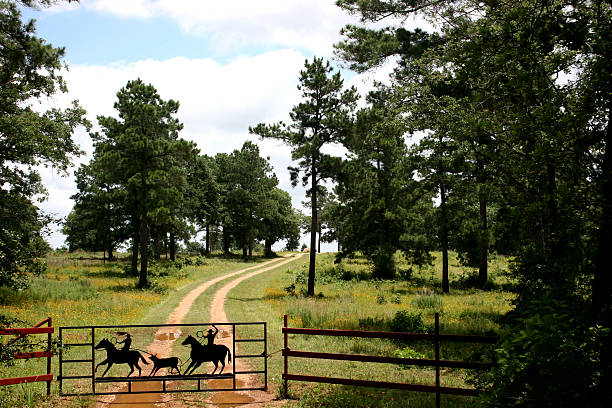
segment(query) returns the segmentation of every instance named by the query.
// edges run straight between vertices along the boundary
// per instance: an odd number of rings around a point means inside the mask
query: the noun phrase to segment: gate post
[[[92,395],[96,395],[95,371],[95,327],[93,326],[92,325],[91,330],[91,361],[92,387]]]
[[[267,342],[267,326],[266,322],[263,322],[264,336],[264,370],[265,372],[264,377],[265,375],[264,384],[264,392],[268,392],[268,365],[267,361],[268,357]]]
[[[48,333],[47,338],[47,352],[49,353],[47,359],[47,375],[51,375],[52,373],[51,365],[52,363],[52,359],[51,355],[52,349],[52,338],[51,333]],[[51,392],[51,380],[47,381],[47,396],[50,396]],[[52,327],[52,318],[48,317],[47,321],[48,325],[48,327]]]
[[[288,381],[287,377],[288,373],[288,357],[286,353],[288,350],[288,335],[285,329],[284,334],[284,368],[284,390],[288,395]],[[284,328],[287,329],[288,325],[288,317],[285,313],[284,318]]]
[[[59,395],[62,395],[63,391],[63,367],[62,369],[63,363],[62,365],[63,357],[63,347],[64,349],[63,340],[63,327],[60,327],[59,330],[59,376],[58,381],[59,379]]]

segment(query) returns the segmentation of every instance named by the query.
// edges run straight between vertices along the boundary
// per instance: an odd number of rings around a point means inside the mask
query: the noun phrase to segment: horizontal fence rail
[[[451,335],[439,333],[439,314],[435,313],[435,334],[371,331],[345,330],[301,328],[288,327],[287,315],[284,316],[284,326],[282,330],[284,337],[284,348],[282,353],[284,357],[284,370],[283,377],[285,389],[287,389],[289,380],[371,387],[436,393],[436,406],[440,407],[440,394],[472,396],[478,395],[478,391],[472,388],[440,387],[440,367],[470,369],[488,369],[493,364],[487,363],[446,360],[440,360],[440,342],[463,342],[485,344],[494,344],[499,340],[496,336]],[[288,357],[334,360],[396,364],[436,367],[435,385],[429,385],[398,383],[379,381],[292,374],[288,372]],[[418,359],[367,355],[301,351],[290,350],[288,343],[288,334],[353,337],[360,338],[373,338],[407,340],[430,341],[434,343],[435,359]]]
[[[0,329],[0,335],[15,335],[16,337],[8,341],[5,346],[12,344],[28,335],[39,334],[47,334],[47,349],[44,351],[36,351],[13,354],[12,359],[20,359],[47,358],[47,373],[41,375],[22,377],[0,379],[0,386],[39,382],[47,382],[47,395],[51,394],[51,383],[53,380],[53,376],[51,367],[53,354],[52,347],[52,333],[54,333],[54,329],[52,326],[52,319],[49,317],[32,327],[26,328],[12,328]],[[46,324],[48,327],[41,327]]]

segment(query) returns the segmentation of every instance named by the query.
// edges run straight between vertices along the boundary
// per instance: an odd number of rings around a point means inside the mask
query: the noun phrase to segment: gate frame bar
[[[267,390],[267,322],[203,322],[205,323],[155,324],[113,325],[71,326],[63,326],[59,328],[59,340],[60,344],[59,355],[59,396],[67,396],[108,395],[133,394],[153,394],[187,392],[232,391]],[[169,327],[203,327],[211,325],[226,326],[232,326],[232,350],[233,354],[232,373],[211,376],[206,374],[199,374],[186,376],[180,375],[144,377],[107,377],[103,379],[95,377],[95,330],[100,329],[158,328]],[[92,392],[80,393],[63,393],[63,380],[85,379],[91,378]],[[64,330],[86,330],[91,328],[91,342],[63,344]],[[249,374],[264,374],[264,387],[237,388],[236,375],[246,375]],[[264,358],[264,370],[236,371],[236,358]],[[91,359],[64,360],[63,355],[64,347],[91,347]],[[91,362],[91,368],[90,375],[63,376],[63,364],[70,363],[88,363]],[[236,328],[240,326],[254,326],[261,325],[263,329],[263,338],[236,339]],[[262,354],[244,355],[236,355],[236,344],[242,342],[263,342],[263,350]],[[200,382],[204,380],[219,379],[229,379],[233,379],[233,388],[213,389],[201,389]],[[96,392],[96,385],[101,383],[128,383],[128,392]],[[132,391],[132,382],[148,382],[151,381],[162,381],[162,389],[155,391]],[[188,389],[170,390],[166,389],[166,381],[191,381],[197,381],[197,389]]]

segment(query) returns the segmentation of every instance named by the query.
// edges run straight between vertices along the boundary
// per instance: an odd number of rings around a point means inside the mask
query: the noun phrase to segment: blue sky
[[[232,50],[219,50],[215,45],[213,37],[210,33],[184,32],[171,18],[159,16],[146,19],[123,17],[111,14],[101,13],[81,7],[73,11],[51,13],[47,10],[23,9],[23,19],[35,19],[38,34],[53,45],[66,47],[66,62],[76,64],[88,64],[103,65],[121,61],[132,62],[148,59],[162,60],[180,56],[188,58],[214,57],[219,63],[227,63],[238,54],[251,56],[275,49],[283,49],[282,45],[273,42],[265,44],[245,44]],[[301,50],[303,54],[308,54],[307,50]]]
[[[82,0],[77,4],[60,3],[49,9],[23,11],[24,19],[36,18],[37,34],[49,43],[66,48],[65,61],[70,68],[64,74],[70,92],[42,101],[43,106],[66,106],[76,98],[87,111],[89,119],[97,126],[96,115],[114,115],[113,105],[116,92],[129,80],[139,77],[155,86],[163,98],[178,100],[181,105],[178,116],[185,126],[180,137],[195,141],[202,152],[210,155],[239,149],[247,139],[259,144],[263,156],[269,156],[282,188],[291,193],[294,207],[303,208],[304,188],[291,188],[286,166],[291,165],[289,148],[276,141],[263,141],[248,135],[248,127],[261,122],[270,123],[288,119],[288,111],[299,102],[298,77],[306,59],[316,55],[333,60],[333,44],[340,40],[339,30],[346,24],[357,22],[334,5],[334,0],[235,0],[224,2],[200,0]],[[44,183],[49,193],[49,199],[41,205],[43,210],[64,218],[72,208],[70,196],[76,192],[72,170],[68,177],[41,168]],[[384,80],[390,69],[383,69],[371,74],[358,75],[342,70],[346,85],[355,85],[363,96],[370,88],[373,79]],[[90,160],[92,151],[91,139],[82,128],[73,135],[86,154],[75,159],[75,167]],[[53,247],[62,246],[64,237],[56,228],[49,239]],[[326,247],[334,251],[336,245]]]

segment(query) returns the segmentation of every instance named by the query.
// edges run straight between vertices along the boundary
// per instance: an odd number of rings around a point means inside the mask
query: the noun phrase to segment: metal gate
[[[267,331],[265,322],[209,323],[191,324],[133,325],[99,326],[72,326],[59,328],[59,394],[63,396],[151,393],[201,392],[216,391],[267,390]],[[190,357],[191,347],[207,347],[203,343],[207,329],[212,326],[219,328],[214,344],[224,344],[231,354],[231,363],[224,357],[225,366],[222,374],[216,369],[214,374],[209,373],[211,365],[207,360],[192,373],[183,375]],[[146,364],[137,359],[136,365],[117,361],[109,367],[110,355],[104,347],[116,350],[127,346],[128,350],[137,351],[145,358]],[[161,374],[152,370],[156,367],[151,354],[168,364],[174,356],[179,362],[180,375],[174,370]],[[261,387],[243,387],[244,382],[238,378],[245,375],[258,375]],[[237,359],[247,359],[250,370],[236,371]],[[192,346],[185,343],[190,335],[197,342]]]

